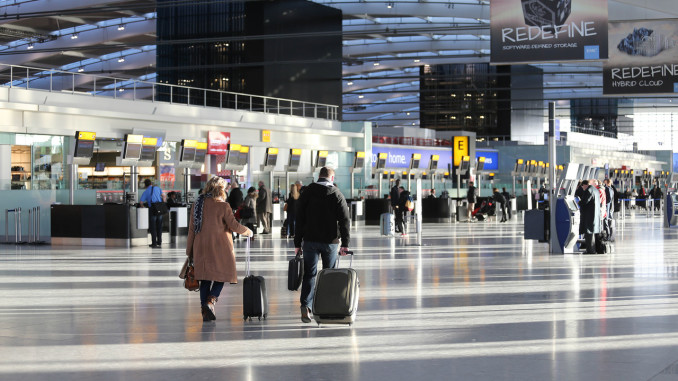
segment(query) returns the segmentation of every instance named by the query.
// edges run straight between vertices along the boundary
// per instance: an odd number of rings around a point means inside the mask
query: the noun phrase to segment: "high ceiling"
[[[314,0],[319,3],[341,9],[344,16],[343,120],[363,120],[375,122],[379,126],[419,125],[419,66],[448,63],[468,63],[489,62],[490,42],[489,32],[490,1],[486,0],[380,0]],[[0,0],[0,63],[28,66],[45,69],[87,72],[128,79],[155,80],[156,0]],[[601,64],[554,64],[541,66],[545,71],[544,86],[546,99],[566,99],[574,97],[602,96]],[[654,18],[678,18],[678,5],[672,0],[609,0],[609,20],[622,20]],[[162,3],[173,5],[194,0],[175,0]]]

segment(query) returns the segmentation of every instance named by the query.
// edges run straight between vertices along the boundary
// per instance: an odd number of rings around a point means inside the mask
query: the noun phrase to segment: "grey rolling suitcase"
[[[245,320],[250,320],[254,317],[256,317],[260,320],[267,317],[268,309],[266,285],[264,277],[252,275],[250,273],[250,237],[248,237],[246,243],[246,276],[243,282],[243,316]]]
[[[323,269],[318,274],[314,294],[312,310],[313,316],[318,325],[323,324],[345,324],[352,325],[355,320],[357,312],[359,296],[359,281],[357,273],[352,267],[353,252],[348,252],[351,256],[351,263],[348,268],[343,268]]]
[[[391,236],[395,235],[395,218],[394,214],[390,213],[383,213],[380,217],[380,234],[386,236]]]

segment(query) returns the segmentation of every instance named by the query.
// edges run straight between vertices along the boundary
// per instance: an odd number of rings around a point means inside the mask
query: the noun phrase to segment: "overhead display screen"
[[[146,161],[151,161],[155,160],[156,152],[157,138],[144,137],[142,143],[141,160]]]
[[[197,141],[194,161],[200,163],[204,163],[206,157],[208,145],[208,143],[204,142],[198,142]]]
[[[318,168],[326,166],[328,151],[318,151],[316,163],[316,167],[318,167]]]
[[[96,133],[92,132],[77,131],[75,135],[76,141],[74,155],[74,157],[86,158],[90,158],[93,156],[94,142],[96,137]]]
[[[250,148],[249,146],[241,146],[240,151],[239,160],[239,164],[242,165],[246,165],[248,162],[248,156]]]
[[[123,153],[123,159],[139,160],[141,156],[143,137],[142,135],[125,134]]]
[[[240,165],[241,160],[241,156],[240,152],[242,147],[240,144],[229,144],[227,149],[227,153],[228,155],[226,159],[227,163],[233,165]]]
[[[278,152],[279,152],[278,148],[267,148],[265,160],[265,165],[268,166],[275,166],[277,163]]]
[[[299,165],[301,160],[301,156],[302,150],[300,149],[292,149],[290,150],[289,163],[289,167],[296,168],[298,168]]]
[[[184,162],[185,161],[195,161],[195,154],[197,142],[198,141],[192,140],[183,139],[181,143],[181,150],[180,161]]]

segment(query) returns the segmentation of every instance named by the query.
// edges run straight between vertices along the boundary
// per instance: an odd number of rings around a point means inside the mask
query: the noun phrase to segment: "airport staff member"
[[[153,204],[165,202],[165,196],[162,191],[161,188],[153,185],[151,179],[145,179],[144,182],[146,189],[140,199],[140,204],[142,207],[147,206],[149,209],[149,229],[151,234],[152,242],[149,246],[153,248],[159,248],[162,243],[163,214],[159,214],[153,213],[154,209]]]

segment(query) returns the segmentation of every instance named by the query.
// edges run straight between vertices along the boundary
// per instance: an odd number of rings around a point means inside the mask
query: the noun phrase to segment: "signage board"
[[[461,160],[463,156],[469,156],[469,136],[453,136],[453,151],[454,159],[453,163],[455,167],[460,165]]]
[[[490,5],[490,39],[491,43],[490,60],[491,64],[599,60],[608,59],[608,0],[491,0]]]
[[[480,157],[484,157],[484,165],[483,169],[488,170],[497,171],[499,168],[499,155],[498,151],[476,149],[476,160],[478,161]]]
[[[227,153],[228,147],[231,139],[230,132],[214,131],[208,131],[208,143],[207,154],[219,155],[223,155]]]
[[[678,22],[671,20],[638,20],[609,23],[609,33],[610,59],[603,64],[603,95],[614,95],[671,94],[678,93]]]
[[[438,164],[438,168],[446,168],[452,161],[452,152],[448,149],[441,149],[431,150],[419,148],[403,148],[387,146],[381,146],[373,145],[372,150],[372,166],[374,167],[378,160],[383,161],[383,168],[400,168],[409,169],[411,159],[413,154],[420,154],[419,168],[428,168],[430,160],[432,155],[438,155],[439,159]]]
[[[261,141],[264,142],[271,142],[271,131],[269,130],[262,130],[261,137]]]

